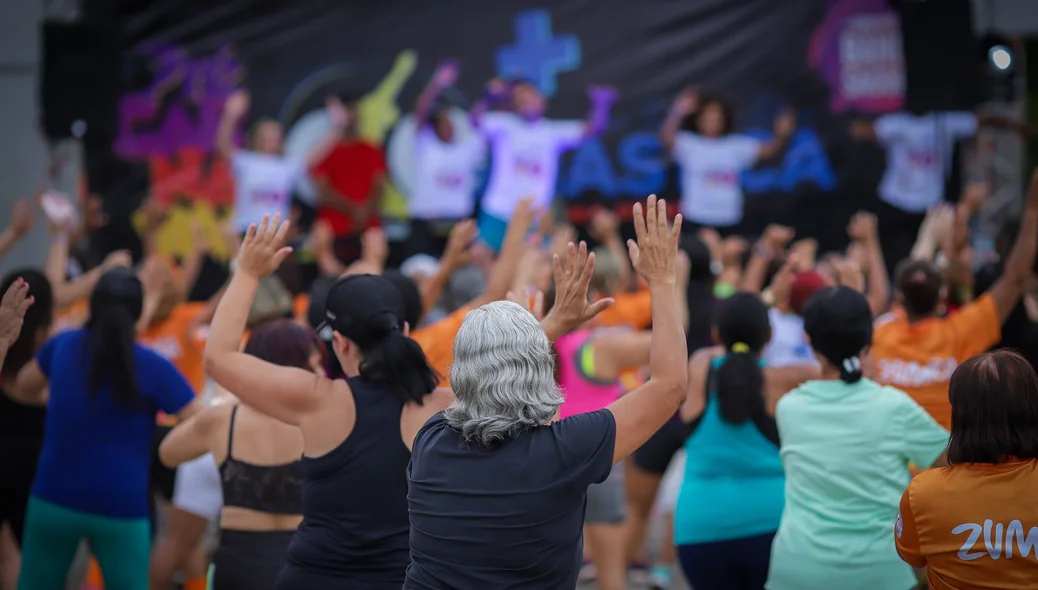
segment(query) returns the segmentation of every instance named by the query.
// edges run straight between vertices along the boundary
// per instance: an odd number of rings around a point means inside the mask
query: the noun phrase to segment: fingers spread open
[[[633,223],[637,241],[643,243],[647,235],[646,224],[642,204],[636,202],[633,206]]]

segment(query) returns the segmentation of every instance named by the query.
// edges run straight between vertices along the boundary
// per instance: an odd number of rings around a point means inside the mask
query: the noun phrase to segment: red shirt
[[[379,148],[366,142],[357,140],[347,140],[338,144],[311,171],[312,177],[326,179],[331,186],[348,201],[359,205],[369,203],[372,198],[372,190],[376,181],[383,177],[386,171],[386,165],[383,153]],[[364,228],[355,228],[354,223],[349,215],[327,205],[317,205],[317,217],[329,224],[335,237],[359,234],[362,230],[381,226],[377,213],[371,216]]]

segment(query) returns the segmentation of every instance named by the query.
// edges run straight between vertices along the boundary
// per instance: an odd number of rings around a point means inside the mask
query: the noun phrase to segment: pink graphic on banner
[[[900,110],[904,103],[904,70],[899,16],[889,7],[887,0],[832,0],[827,15],[814,33],[809,54],[810,63],[828,83],[831,93],[831,108],[835,112],[853,109],[878,114]]]

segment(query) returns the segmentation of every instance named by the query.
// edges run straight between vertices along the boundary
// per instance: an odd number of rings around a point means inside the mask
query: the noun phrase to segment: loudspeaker
[[[977,42],[973,31],[972,8],[970,0],[895,1],[895,6],[900,15],[906,80],[906,108],[913,112],[961,110],[973,110],[981,100],[979,70],[976,58]]]
[[[118,130],[117,107],[121,87],[120,36],[118,29],[113,26],[94,24],[71,24],[60,22],[47,22],[42,26],[43,50],[43,64],[40,89],[40,100],[43,130],[49,139],[58,140],[86,134],[94,138],[114,138]]]

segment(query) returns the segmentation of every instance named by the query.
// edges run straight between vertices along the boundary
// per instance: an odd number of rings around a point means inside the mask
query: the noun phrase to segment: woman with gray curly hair
[[[675,287],[680,215],[669,228],[665,202],[649,196],[644,216],[641,203],[633,206],[637,241],[628,241],[632,263],[648,284],[652,297],[653,327],[649,381],[604,409],[558,420],[558,409],[565,398],[556,383],[551,341],[591,319],[612,302],[607,299],[589,305],[587,291],[594,267],[594,254],[588,255],[586,244],[569,245],[566,263],[553,259],[557,300],[542,322],[514,302],[494,302],[468,312],[454,342],[454,363],[449,372],[456,399],[448,409],[430,419],[415,438],[408,472],[411,558],[404,590],[533,587],[547,589],[575,587],[581,562],[585,497],[588,485],[605,481],[613,465],[637,449],[677,411],[685,396],[687,381],[687,352]]]

